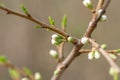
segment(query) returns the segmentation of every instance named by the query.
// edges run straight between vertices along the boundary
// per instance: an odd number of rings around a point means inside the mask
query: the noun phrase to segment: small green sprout
[[[68,16],[64,15],[62,21],[61,25],[64,29],[67,25],[67,17]]]
[[[20,6],[20,7],[22,11],[26,14],[29,14],[27,9],[26,8],[22,3]]]
[[[54,19],[50,16],[48,17],[50,25],[54,26],[55,24],[55,23]]]

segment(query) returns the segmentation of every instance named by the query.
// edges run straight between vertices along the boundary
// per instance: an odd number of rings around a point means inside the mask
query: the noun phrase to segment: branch
[[[103,14],[105,13],[106,9],[108,6],[111,0],[107,0],[105,4],[101,10],[102,10],[100,14],[98,15],[95,14],[97,13],[99,12],[94,11],[97,12],[94,14],[93,15],[93,16],[90,22],[89,23],[88,27],[84,35],[84,36],[89,37],[91,37],[92,32],[94,31],[96,27],[98,22]],[[100,5],[101,3],[104,4],[102,3],[104,2],[100,2],[105,0],[99,0],[98,5]],[[100,9],[102,7],[100,6],[98,6],[97,9]]]
[[[59,80],[59,79],[62,74],[67,68],[70,64],[77,56],[78,55],[80,54],[79,51],[84,45],[85,44],[82,44],[80,40],[79,40],[77,44],[76,43],[75,47],[73,47],[72,51],[70,53],[64,61],[58,65],[55,71],[57,71],[57,74],[54,74],[51,79],[52,80]],[[89,24],[88,27],[88,28],[85,33],[84,36],[87,37],[91,37],[92,32],[94,31],[96,27],[99,20],[104,13],[106,9],[107,8],[109,3],[108,2],[110,1],[111,0],[107,0],[109,1],[105,3],[107,4],[105,4],[106,8],[105,6],[99,16],[97,16],[93,15],[92,19]],[[99,5],[100,0],[98,3]]]
[[[82,53],[80,54],[84,53],[88,53],[92,51],[91,49],[82,49],[78,51],[80,52],[78,53]],[[110,53],[114,54],[119,53],[115,51],[117,50],[104,50],[109,54]]]
[[[57,74],[54,73],[54,74],[51,79],[52,80],[59,80],[59,79],[63,72],[67,69],[70,64],[76,57],[77,53],[78,53],[80,48],[82,48],[83,44],[79,43],[78,45],[75,45],[70,53],[64,61],[58,65],[55,71],[57,71]]]
[[[80,54],[79,51],[79,50],[85,45],[81,43],[81,40],[78,40],[74,38],[74,41],[71,43],[75,44],[69,55],[65,58],[67,59],[65,59],[60,63],[58,65],[55,71],[53,76],[52,76],[51,80],[58,80],[61,76],[63,73],[74,59],[78,56],[75,56]],[[61,30],[55,27],[51,26],[48,25],[32,17],[32,16],[30,17],[26,15],[19,13],[3,7],[0,7],[0,9],[5,11],[8,13],[6,14],[11,14],[24,18],[36,23],[40,25],[42,29],[43,28],[48,29],[57,33],[58,33],[63,36],[67,39],[69,36],[68,34]],[[83,36],[84,37],[91,37],[92,32],[94,31],[97,26],[97,24],[102,15],[105,13],[106,8],[107,8],[109,3],[110,3],[111,0],[107,0],[104,6],[103,7],[101,12],[99,16],[93,15],[93,16],[90,22],[89,23],[88,27],[86,31]],[[100,0],[99,0],[98,4],[100,4]]]
[[[112,67],[118,71],[120,74],[120,69],[116,63],[114,61],[108,54],[105,50],[100,47],[100,45],[93,40],[91,39],[89,39],[89,41],[99,52],[103,55],[110,65]]]
[[[43,28],[48,29],[57,33],[65,37],[66,40],[69,36],[67,33],[57,28],[58,27],[48,25],[41,21],[36,19],[37,18],[35,18],[31,16],[25,15],[18,12],[16,12],[7,8],[0,6],[0,9],[6,12],[8,13],[6,14],[10,14],[18,16],[24,18],[33,22],[41,26],[41,28]],[[77,42],[77,41],[74,37],[73,44],[76,44]]]
[[[9,70],[9,68],[12,69],[16,70],[17,72],[23,76],[24,76],[30,79],[31,80],[35,80],[33,75],[29,75],[27,74],[22,70],[13,65],[12,63],[8,62],[7,63],[3,63],[2,65],[8,68]]]

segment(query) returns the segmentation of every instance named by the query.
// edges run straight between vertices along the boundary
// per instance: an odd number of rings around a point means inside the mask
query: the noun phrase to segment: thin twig
[[[12,64],[13,63],[8,62],[4,64],[2,64],[2,65],[8,68],[9,70],[9,68],[12,69],[16,70],[17,72],[23,76],[24,76],[30,79],[31,80],[35,80],[33,75],[29,75],[27,74],[22,70]]]
[[[6,14],[10,14],[18,16],[29,20],[41,26],[41,28],[43,28],[48,29],[57,33],[65,37],[66,40],[69,36],[67,33],[61,30],[54,26],[55,27],[45,24],[47,23],[41,22],[43,21],[38,20],[35,18],[31,16],[28,16],[18,12],[16,12],[7,8],[0,6],[0,9],[6,12],[8,13]],[[77,42],[77,41],[74,37],[73,44],[76,44]]]
[[[52,77],[51,80],[59,80],[59,79],[62,74],[67,68],[71,62],[75,59],[76,56],[80,54],[79,51],[83,46],[83,45],[84,44],[80,43],[80,39],[77,44],[76,43],[75,48],[74,46],[72,50],[66,59],[60,64],[57,66],[56,70],[60,72],[56,75],[55,73]],[[98,22],[100,18],[104,13],[103,13],[106,9],[107,8],[109,3],[106,3],[105,7],[106,6],[104,10],[103,8],[104,11],[102,12],[101,11],[100,17],[99,15],[96,19],[94,15],[93,16],[93,17],[88,26],[88,28],[85,33],[84,36],[87,37],[91,37],[91,34],[95,29],[97,25],[97,21]]]
[[[94,14],[90,22],[89,23],[88,27],[84,35],[84,36],[89,37],[91,37],[92,32],[94,31],[96,27],[98,22],[103,14],[105,13],[106,9],[108,6],[111,0],[107,0],[102,9],[101,13],[98,15]],[[101,2],[97,4],[99,5],[101,3],[104,4],[100,1],[105,1],[103,0],[99,0],[99,2]],[[101,7],[100,5],[99,7]],[[99,8],[98,7],[98,9],[99,9]]]
[[[53,75],[51,79],[52,80],[58,80],[61,76],[63,73],[74,59],[77,57],[75,56],[79,54],[79,50],[83,47],[83,43],[82,45],[81,40],[74,39],[74,42],[73,43],[75,44],[69,55],[65,58],[67,59],[63,59],[65,60],[61,62],[62,63],[58,65],[56,69],[57,72],[58,70],[58,73]],[[4,10],[5,11],[9,14],[17,15],[17,16],[25,18],[40,25],[42,28],[48,29],[60,34],[66,38],[66,39],[70,36],[68,34],[63,31],[62,31],[55,27],[50,27],[52,26],[47,25],[44,23],[32,17],[29,17],[20,13],[13,11],[3,7],[0,7],[0,9]],[[107,8],[110,1],[111,0],[107,0],[106,3],[102,9],[102,11],[100,15],[98,16],[94,16],[94,14],[88,26],[88,28],[85,33],[84,36],[87,37],[91,37],[92,32],[94,31],[96,27],[98,22],[101,17],[105,12],[106,8]]]
[[[103,7],[104,1],[105,0],[99,0],[99,2],[96,9],[96,14],[97,14],[99,10]]]
[[[74,46],[72,50],[68,56],[62,63],[57,66],[56,71],[59,71],[58,74],[54,74],[51,79],[52,80],[59,80],[59,79],[62,74],[67,68],[70,64],[75,58],[77,54],[79,51],[79,49],[84,45],[80,43],[79,44]]]
[[[110,65],[110,66],[114,68],[119,72],[120,72],[120,68],[118,66],[114,61],[108,54],[105,50],[100,47],[100,45],[93,40],[91,39],[89,39],[90,43],[95,47],[96,47],[99,52],[103,55]]]
[[[92,51],[91,49],[82,49],[78,51],[80,52],[78,53],[82,53],[80,54],[84,53],[88,53]],[[104,50],[108,53],[111,53],[116,55],[118,52],[115,51],[117,50]]]
[[[57,62],[61,63],[64,59],[64,43],[66,42],[62,42],[58,47],[59,57],[59,61]],[[61,26],[63,32],[66,32],[66,28],[63,26]]]

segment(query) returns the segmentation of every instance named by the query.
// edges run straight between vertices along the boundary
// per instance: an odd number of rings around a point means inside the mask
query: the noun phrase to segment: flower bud
[[[40,73],[38,72],[36,72],[34,76],[35,78],[35,80],[42,80],[42,77]]]
[[[68,42],[73,42],[73,37],[68,36],[70,37],[67,38]]]
[[[58,58],[58,54],[56,50],[50,50],[49,54],[54,58],[57,59]]]
[[[94,55],[95,59],[99,59],[100,57],[100,53],[97,51],[95,51]]]
[[[54,72],[54,75],[58,75],[60,71],[60,69],[56,69]]]
[[[89,54],[88,52],[88,59],[91,60],[94,58],[94,52],[92,50]]]
[[[100,21],[104,22],[107,21],[107,16],[106,15],[102,15],[100,19]]]
[[[83,3],[87,8],[92,9],[93,9],[93,4],[92,6],[91,0],[83,0]]]
[[[30,80],[26,77],[25,77],[20,80]]]
[[[107,47],[107,45],[106,44],[102,44],[101,47],[102,49],[106,49]]]
[[[55,34],[53,34],[52,37],[52,39],[57,40],[55,39],[59,38],[59,35]]]
[[[51,43],[54,45],[58,45],[57,41],[56,41],[53,39],[51,39]]]
[[[109,71],[109,73],[112,77],[113,76],[119,73],[120,72],[116,69],[112,67],[111,67]]]
[[[62,43],[63,41],[63,37],[61,35],[57,34],[53,34],[52,37],[51,43],[54,45],[58,45]]]

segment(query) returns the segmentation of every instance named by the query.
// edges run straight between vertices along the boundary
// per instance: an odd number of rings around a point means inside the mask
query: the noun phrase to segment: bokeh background
[[[12,15],[7,15],[2,11],[0,11],[0,55],[3,55],[7,57],[12,63],[20,68],[24,67],[25,66],[29,68],[34,72],[32,73],[39,72],[40,72],[43,77],[44,80],[50,80],[50,78],[57,64],[57,63],[51,56],[50,58],[49,51],[51,49],[55,49],[55,48],[50,42],[52,33],[54,32],[49,32],[45,30],[41,29],[36,29],[32,27],[36,24],[29,21],[19,17]],[[66,14],[68,18],[67,32],[71,35],[77,37],[77,38],[81,38],[87,27],[89,21],[90,21],[91,17],[91,13],[87,8],[83,6],[82,1],[83,0],[0,0],[0,2],[5,4],[7,7],[16,11],[21,12],[20,8],[20,4],[24,4],[31,14],[33,16],[48,24],[48,16],[50,16],[54,18],[57,26],[60,27],[62,18],[64,14]],[[83,54],[77,58],[72,63],[62,77],[61,80],[112,80],[112,78],[108,73],[109,69],[109,65],[106,60],[102,57],[102,59],[89,61],[87,58],[87,54]],[[116,1],[112,0],[106,14],[107,14],[108,18],[107,22],[98,24],[98,27],[94,32],[92,36],[96,39],[98,43],[102,44],[105,43],[108,45],[108,49],[113,49],[120,48],[120,11],[119,9],[120,5],[120,1],[116,0]],[[11,79],[6,68],[1,65],[0,66],[0,80],[11,80]],[[72,46],[71,44],[67,44],[66,43],[67,47],[65,47],[65,55],[69,54],[70,50],[71,50]],[[120,56],[116,61],[120,67]],[[92,0],[95,6],[97,1],[99,0]]]

